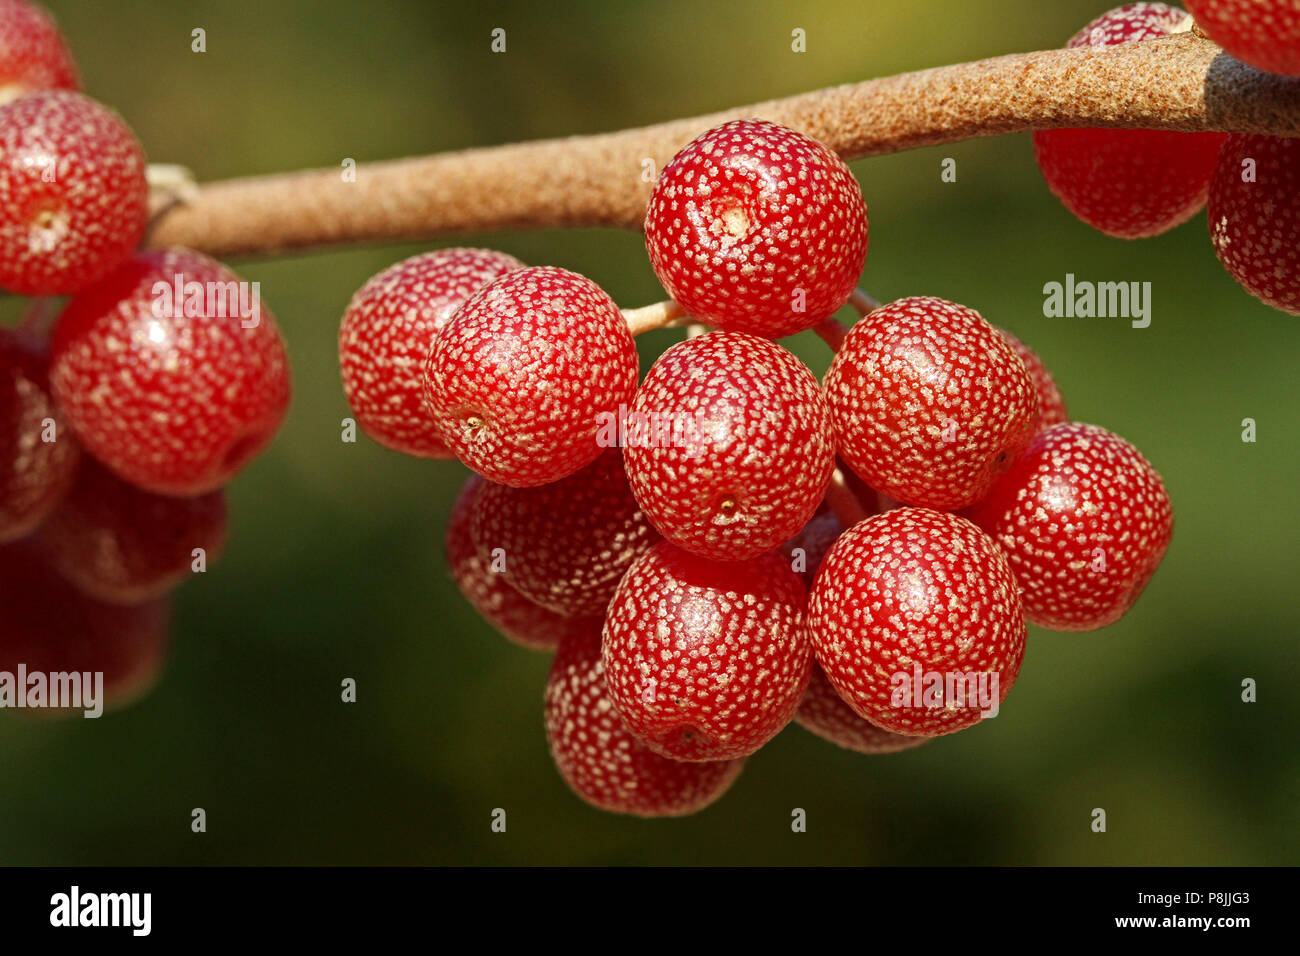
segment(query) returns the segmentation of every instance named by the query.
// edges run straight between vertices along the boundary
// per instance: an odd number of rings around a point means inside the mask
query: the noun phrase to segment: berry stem
[[[841,348],[849,330],[849,326],[839,320],[832,317],[827,319],[813,327],[812,331],[825,341],[834,353],[838,353]]]
[[[671,299],[640,308],[620,310],[632,335],[636,336],[656,329],[681,326],[690,324],[690,318],[679,304]]]
[[[707,129],[740,117],[759,117],[797,129],[821,141],[847,159],[1027,130],[1078,127],[1214,130],[1286,136],[1300,136],[1300,82],[1256,71],[1221,54],[1219,46],[1190,32],[1159,41],[1016,54],[835,87],[713,114],[611,133],[523,143],[360,165],[347,182],[338,167],[229,180],[201,186],[197,196],[163,211],[147,239],[151,245],[183,245],[220,256],[278,252],[334,244],[549,226],[641,227],[651,186],[639,174],[647,158],[660,170],[683,145]]]
[[[860,288],[853,291],[847,303],[857,311],[860,317],[864,317],[870,313],[881,307],[881,303],[864,290]]]

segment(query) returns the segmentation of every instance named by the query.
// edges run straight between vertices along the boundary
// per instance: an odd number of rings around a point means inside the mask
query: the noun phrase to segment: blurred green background
[[[541,727],[541,694],[549,659],[510,646],[475,615],[448,580],[441,548],[446,513],[465,473],[461,465],[404,459],[367,441],[343,445],[335,331],[350,294],[382,266],[450,239],[236,263],[281,321],[294,360],[296,404],[276,446],[232,487],[233,537],[225,559],[178,594],[171,652],[157,689],[136,705],[97,721],[35,721],[0,714],[0,862],[11,864],[277,863],[646,864],[1295,864],[1300,783],[1296,559],[1300,322],[1249,299],[1216,263],[1202,217],[1160,238],[1132,243],[1107,238],[1076,222],[1042,185],[1026,136],[1008,136],[854,162],[871,211],[871,249],[863,284],[881,299],[930,292],[972,305],[1034,346],[1054,371],[1075,417],[1110,427],[1138,445],[1163,474],[1176,507],[1175,543],[1141,603],[1115,627],[1076,636],[1033,630],[1020,680],[996,721],[895,757],[857,757],[791,727],[754,757],[729,795],[700,815],[680,821],[639,821],[602,814],[573,798],[551,766]],[[901,71],[1063,44],[1106,0],[885,0],[790,3],[774,0],[504,4],[116,0],[111,5],[52,0],[91,93],[126,115],[154,160],[187,164],[203,180],[638,125]],[[467,237],[535,264],[557,264],[592,276],[626,307],[662,297],[637,233],[558,230]],[[1121,319],[1044,319],[1041,286],[1070,272],[1082,279],[1152,281],[1155,318],[1144,331]],[[788,341],[820,375],[830,355],[808,334]],[[658,332],[643,339],[643,368],[681,333]],[[489,54],[489,32],[507,28],[508,54]],[[358,703],[340,703],[340,680],[358,680]],[[1259,703],[1240,702],[1244,677],[1259,680]],[[207,810],[208,833],[190,832],[191,808]],[[1107,809],[1108,833],[1090,832],[1092,808]],[[808,833],[790,832],[793,807],[808,811]],[[806,29],[808,53],[790,53],[792,29]],[[508,810],[508,833],[490,831],[494,807]],[[940,181],[942,158],[957,159],[957,183]],[[194,27],[207,30],[207,53],[189,52]],[[1240,441],[1244,417],[1258,421],[1258,443]]]

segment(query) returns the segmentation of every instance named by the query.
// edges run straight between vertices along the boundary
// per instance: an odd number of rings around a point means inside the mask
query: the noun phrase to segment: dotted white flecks
[[[893,753],[913,748],[927,742],[930,737],[898,734],[879,728],[860,716],[847,704],[830,683],[820,665],[814,663],[809,684],[794,718],[795,722],[816,736],[849,750],[868,755]]]
[[[80,89],[77,69],[55,21],[44,9],[26,0],[0,0],[0,103],[4,102],[7,95],[21,95],[24,91],[46,89]]]
[[[1230,55],[1260,70],[1291,76],[1300,76],[1300,3],[1295,0],[1187,0],[1188,7],[1195,16],[1197,24]]]
[[[644,221],[650,263],[668,293],[699,321],[718,327],[776,338],[814,326],[845,303],[861,275],[868,245],[867,209],[856,179],[837,155],[817,141],[780,125],[758,120],[735,120],[706,132],[679,152],[658,177]]]
[[[1035,432],[1041,431],[1047,427],[1067,421],[1069,417],[1063,397],[1050,371],[1037,353],[1014,335],[1001,328],[997,329],[1011,345],[1025,366],[1034,384],[1038,398],[1039,416]]]
[[[1031,438],[1038,418],[1037,393],[1031,377],[1009,342],[974,310],[934,297],[904,298],[872,312],[852,328],[825,377],[825,393],[829,402],[840,456],[869,486],[903,503],[953,511],[979,500]]]
[[[918,706],[917,700],[893,699],[902,674],[911,687],[917,665],[923,678],[930,675],[998,674],[998,701],[1004,700],[1019,672],[1024,653],[1026,625],[1008,559],[988,536],[966,519],[952,514],[916,508],[897,508],[866,519],[841,535],[824,560],[809,598],[809,625],[816,656],[832,686],[857,714],[882,729],[901,734],[931,736],[960,730],[982,720],[979,704],[947,700],[939,707]]]

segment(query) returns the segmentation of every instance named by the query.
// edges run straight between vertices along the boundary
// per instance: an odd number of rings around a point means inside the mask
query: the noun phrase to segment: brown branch
[[[332,244],[547,226],[639,227],[651,186],[642,175],[648,158],[656,171],[688,140],[718,123],[738,117],[760,117],[801,129],[848,159],[1031,129],[1096,126],[1249,132],[1300,136],[1300,82],[1259,73],[1222,54],[1214,43],[1190,33],[1136,44],[1018,54],[847,85],[708,115],[607,134],[540,141],[358,165],[355,182],[344,182],[341,167],[214,182],[200,188],[198,196],[159,215],[149,239],[151,245],[182,244],[220,255],[276,252]]]

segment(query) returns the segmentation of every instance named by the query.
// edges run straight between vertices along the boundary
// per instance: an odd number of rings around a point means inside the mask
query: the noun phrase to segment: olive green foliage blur
[[[34,721],[0,713],[0,862],[11,864],[212,863],[1223,864],[1296,863],[1299,789],[1296,556],[1300,322],[1250,300],[1217,265],[1201,217],[1163,237],[1135,243],[1109,239],[1076,222],[1044,187],[1023,134],[854,162],[869,205],[872,242],[863,284],[879,299],[933,293],[973,306],[1035,347],[1054,371],[1075,418],[1105,425],[1136,443],[1164,475],[1177,512],[1173,547],[1138,607],[1113,628],[1074,636],[1031,629],[1024,671],[996,721],[898,756],[857,757],[792,726],[753,759],[725,799],[693,819],[648,822],[603,815],[574,799],[552,768],[543,737],[541,696],[549,659],[506,644],[461,601],[441,557],[445,516],[466,471],[457,464],[403,459],[366,440],[344,445],[335,333],[348,298],[372,272],[419,250],[466,241],[589,274],[626,307],[662,298],[637,233],[584,230],[479,235],[232,263],[261,290],[289,340],[297,395],[276,446],[232,486],[233,536],[225,558],[178,594],[172,651],[159,686],[141,703],[100,720]],[[620,128],[902,71],[1063,44],[1106,0],[932,0],[660,2],[501,3],[115,0],[112,4],[50,0],[80,63],[88,90],[126,115],[154,160],[188,164],[202,180]],[[1153,283],[1152,326],[1135,330],[1123,319],[1045,319],[1042,285],[1065,278]],[[829,362],[826,346],[807,333],[789,342],[819,375]],[[657,332],[642,339],[643,369],[681,333]],[[508,53],[492,55],[489,32],[507,29]],[[1243,678],[1259,681],[1258,703],[1240,701]],[[792,809],[807,810],[807,833],[791,833]],[[207,53],[189,51],[194,27],[206,29]],[[190,832],[194,807],[207,810],[207,833]],[[343,679],[358,681],[357,703],[340,702]],[[508,811],[507,833],[491,832],[492,809]],[[1091,832],[1092,810],[1106,809],[1108,833]],[[1258,442],[1242,443],[1242,419],[1258,422]],[[793,29],[806,30],[807,53],[791,53]],[[956,183],[941,182],[941,162],[956,159]]]

